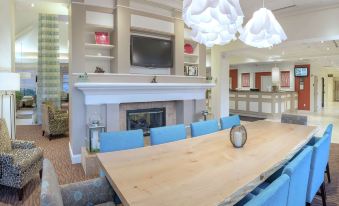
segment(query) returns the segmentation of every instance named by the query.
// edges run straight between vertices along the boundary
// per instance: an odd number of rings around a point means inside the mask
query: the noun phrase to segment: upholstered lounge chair
[[[110,206],[114,206],[113,199],[113,190],[105,177],[96,178],[94,179],[80,182],[64,185],[59,185],[57,176],[55,170],[53,166],[49,160],[45,159],[43,163],[43,174],[42,178],[41,191],[40,202],[41,206],[84,206],[91,205]]]
[[[16,188],[18,190],[19,198],[21,202],[23,195],[23,189],[26,184],[31,180],[40,172],[40,177],[41,177],[43,157],[43,152],[40,148],[35,146],[33,142],[27,141],[11,140],[9,136],[7,127],[6,123],[4,119],[0,119],[0,185]]]
[[[46,133],[48,136],[51,140],[51,136],[61,135],[65,134],[68,130],[69,126],[69,116],[67,112],[61,110],[57,110],[53,104],[54,103],[46,102],[42,104],[42,111],[43,115],[42,122],[42,126],[43,134],[42,132],[43,137]]]

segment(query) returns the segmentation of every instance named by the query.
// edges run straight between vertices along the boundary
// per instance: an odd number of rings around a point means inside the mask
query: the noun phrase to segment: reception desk
[[[292,91],[272,92],[264,92],[242,91],[230,91],[230,113],[234,114],[238,114],[246,116],[260,117],[267,118],[272,118],[279,117],[282,113],[287,112],[295,111],[298,106],[298,97],[297,93]]]

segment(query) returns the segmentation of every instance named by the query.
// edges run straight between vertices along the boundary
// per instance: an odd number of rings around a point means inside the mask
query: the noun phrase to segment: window
[[[67,93],[69,92],[69,75],[68,74],[64,74],[63,77],[62,85],[63,83],[62,87],[63,85],[63,91]]]
[[[250,87],[250,73],[242,73],[242,87]]]
[[[289,87],[290,87],[290,71],[281,71],[281,75],[279,76],[281,76],[280,85],[282,87],[286,87],[284,88]]]

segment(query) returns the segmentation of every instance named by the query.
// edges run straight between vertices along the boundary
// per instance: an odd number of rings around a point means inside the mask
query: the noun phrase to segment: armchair
[[[55,170],[53,166],[49,160],[45,159],[43,163],[43,174],[41,188],[40,202],[41,206],[71,206],[75,205],[79,206],[96,205],[114,206],[113,199],[113,190],[105,177],[102,177],[80,182],[64,185],[59,185],[57,176]]]
[[[43,115],[42,122],[42,128],[43,132],[42,134],[44,137],[45,133],[47,133],[50,139],[51,136],[64,134],[68,131],[69,125],[68,126],[69,120],[68,111],[56,110],[53,104],[54,103],[46,102],[42,104],[42,111]]]
[[[35,175],[39,172],[41,177],[42,172],[43,152],[40,148],[35,146],[34,142],[27,141],[13,140],[10,139],[6,123],[4,119],[0,119],[0,181],[0,185],[2,185],[18,189],[19,200],[21,201],[23,197],[23,188],[29,181],[33,179]]]

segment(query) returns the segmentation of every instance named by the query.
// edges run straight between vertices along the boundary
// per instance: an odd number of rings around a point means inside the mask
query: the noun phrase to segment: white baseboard
[[[81,154],[78,154],[74,155],[72,149],[72,148],[70,144],[70,141],[69,143],[69,150],[72,164],[76,164],[81,163]]]

